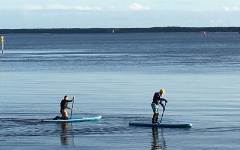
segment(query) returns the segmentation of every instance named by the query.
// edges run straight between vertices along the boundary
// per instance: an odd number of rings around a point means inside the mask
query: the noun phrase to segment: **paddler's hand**
[[[74,96],[72,100],[74,101],[75,97]]]

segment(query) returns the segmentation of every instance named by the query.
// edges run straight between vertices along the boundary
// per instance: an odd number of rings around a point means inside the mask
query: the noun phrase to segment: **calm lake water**
[[[240,104],[239,100],[240,96],[240,33],[207,33],[206,37],[199,33],[168,33],[142,34],[137,34],[10,34],[5,36],[4,54],[0,56],[0,92],[1,96],[0,123],[0,147],[5,150],[42,149],[48,148],[54,150],[64,149],[105,150],[109,149],[120,150],[124,149],[131,150],[140,149],[163,150],[210,149],[239,149],[240,131]],[[160,88],[164,88],[166,92],[163,97],[168,100],[162,123],[192,123],[193,127],[189,129],[181,129],[134,127],[128,125],[129,121],[144,122],[151,122],[152,111],[150,106],[154,92],[159,91]],[[70,123],[66,124],[50,123],[42,123],[41,120],[59,115],[59,104],[66,93],[70,98],[75,96],[73,117],[89,117],[101,115],[104,117],[99,121]]]

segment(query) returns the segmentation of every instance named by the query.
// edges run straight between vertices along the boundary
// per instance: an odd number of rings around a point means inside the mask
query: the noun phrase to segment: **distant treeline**
[[[204,32],[202,31],[211,32],[240,32],[240,27],[153,27],[149,28],[53,28],[41,29],[43,28],[35,29],[0,29],[0,34],[14,34],[33,33],[37,34],[40,33],[59,34],[79,33],[146,33],[165,32]]]

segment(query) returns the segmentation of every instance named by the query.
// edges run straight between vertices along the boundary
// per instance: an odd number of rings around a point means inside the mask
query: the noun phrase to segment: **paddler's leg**
[[[68,118],[67,110],[66,109],[62,109],[61,111],[62,117],[60,118],[67,120]]]
[[[156,113],[156,118],[155,123],[159,123],[158,120],[159,113]]]
[[[159,113],[155,113],[153,114],[152,123],[158,123],[157,120],[158,122],[158,117]]]
[[[62,118],[60,116],[56,116],[53,120],[57,120]]]
[[[154,112],[152,119],[152,123],[154,123],[154,118],[155,114]]]
[[[156,123],[156,113],[153,114],[152,123]]]

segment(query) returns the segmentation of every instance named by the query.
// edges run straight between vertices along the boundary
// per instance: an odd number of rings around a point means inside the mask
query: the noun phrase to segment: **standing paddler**
[[[165,109],[165,107],[163,103],[164,100],[166,104],[167,102],[167,100],[163,98],[161,98],[164,93],[165,93],[164,89],[160,89],[160,91],[155,93],[153,97],[153,102],[151,104],[152,109],[154,114],[153,113],[152,123],[159,123],[158,120],[159,113],[158,111],[159,103],[163,108],[163,113]]]

